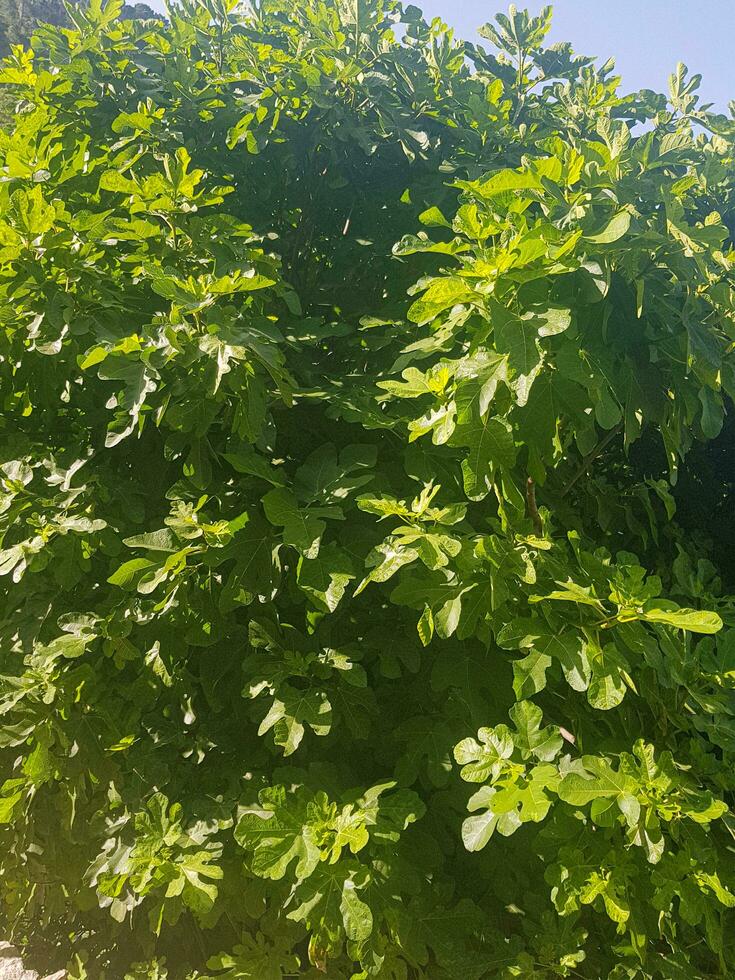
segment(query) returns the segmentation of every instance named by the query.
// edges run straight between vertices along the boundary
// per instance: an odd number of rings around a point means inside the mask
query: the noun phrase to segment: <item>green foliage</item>
[[[0,376],[3,410],[0,426],[0,932],[49,968],[68,960],[70,978],[386,980],[585,977],[699,980],[734,975],[735,575],[727,550],[735,383],[735,123],[698,104],[698,78],[678,67],[668,95],[620,93],[611,61],[600,67],[565,44],[543,47],[551,11],[533,17],[514,9],[483,29],[496,53],[468,44],[394,0],[262,1],[244,13],[219,0],[177,0],[164,23],[120,19],[121,0],[69,9],[70,27],[39,27],[28,50],[15,48],[0,70],[1,87],[20,108],[12,131],[0,133]]]
[[[6,58],[15,46],[26,45],[39,24],[50,24],[66,27],[71,26],[70,13],[64,0],[0,0],[0,57]],[[0,92],[0,125],[12,129],[18,101],[13,92],[7,87],[1,87]],[[124,4],[118,14],[122,19],[142,19],[159,17],[151,7],[144,3],[136,3],[132,5]],[[79,0],[67,0],[71,6]]]
[[[0,54],[4,57],[10,53],[13,46],[26,44],[39,24],[49,24],[70,27],[70,16],[64,2],[58,0],[0,0]],[[120,16],[125,19],[142,19],[158,17],[152,8],[145,3],[135,3],[131,5],[125,4],[120,11]],[[72,5],[79,0],[69,0]]]

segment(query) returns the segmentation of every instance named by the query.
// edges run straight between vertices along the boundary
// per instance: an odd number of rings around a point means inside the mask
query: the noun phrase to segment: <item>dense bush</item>
[[[0,78],[19,106],[13,132],[0,133],[1,482],[0,725],[0,930],[39,965],[70,965],[71,978],[438,978],[701,978],[734,976],[735,651],[731,501],[735,449],[727,416],[735,389],[734,122],[698,104],[698,79],[679,66],[665,95],[621,95],[611,61],[600,67],[565,45],[543,46],[550,19],[515,12],[482,29],[497,53],[457,41],[443,25],[391,0],[263,0],[241,15],[229,0],[180,0],[162,23],[118,21],[119,4],[69,9],[74,29],[45,27],[6,61]]]

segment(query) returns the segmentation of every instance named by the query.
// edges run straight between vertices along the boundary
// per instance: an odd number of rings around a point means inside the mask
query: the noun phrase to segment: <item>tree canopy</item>
[[[120,18],[121,0],[92,0],[9,52],[0,79],[17,112],[0,136],[0,867],[0,931],[39,966],[69,966],[70,980],[283,980],[473,980],[570,977],[591,980],[706,980],[735,974],[735,631],[733,395],[735,391],[735,121],[699,103],[699,78],[678,65],[666,93],[623,93],[613,66],[546,42],[551,8],[534,17],[514,8],[480,30],[489,47],[459,41],[445,25],[393,0],[261,0],[238,12],[233,0],[171,0],[166,22]]]
[[[50,23],[59,26],[71,26],[64,0],[0,0],[0,56],[4,57],[8,55],[14,45],[26,44],[39,23]],[[123,18],[151,18],[157,15],[146,3],[135,3],[131,5],[125,4],[118,13]]]

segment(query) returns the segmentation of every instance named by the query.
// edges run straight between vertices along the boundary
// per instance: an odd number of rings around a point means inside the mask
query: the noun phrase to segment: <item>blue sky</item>
[[[691,70],[703,74],[702,97],[726,112],[728,102],[735,98],[735,0],[556,0],[550,41],[570,41],[577,52],[600,57],[601,63],[613,55],[625,89],[649,88],[666,92],[668,76],[681,59]],[[477,41],[476,28],[493,17],[496,12],[507,11],[508,3],[498,3],[493,0],[410,0],[429,17],[440,16],[464,38]],[[535,15],[544,4],[536,0],[517,0],[517,7],[526,7]],[[147,0],[155,9],[163,9],[163,0]]]
[[[703,98],[725,111],[729,100],[735,99],[735,0],[556,0],[550,41],[568,40],[579,53],[599,56],[601,63],[613,55],[625,89],[650,88],[666,92],[668,76],[680,60],[685,62],[692,73],[699,72],[703,77],[701,91]],[[493,18],[497,11],[507,11],[507,3],[501,4],[486,0],[412,0],[429,17],[440,16],[464,38],[476,41],[476,27]],[[526,7],[535,15],[543,5],[539,2],[517,0],[518,8]]]

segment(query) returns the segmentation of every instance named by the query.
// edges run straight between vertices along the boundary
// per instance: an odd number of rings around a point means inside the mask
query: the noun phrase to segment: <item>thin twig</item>
[[[526,499],[529,515],[531,517],[536,535],[540,538],[543,534],[543,525],[541,517],[539,513],[536,500],[534,480],[528,476],[526,487]]]
[[[587,471],[592,462],[600,455],[611,441],[621,430],[623,426],[623,422],[618,422],[588,455],[584,459],[581,465],[571,480],[562,491],[561,496],[564,497]]]

